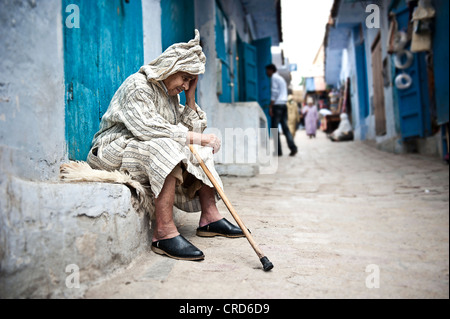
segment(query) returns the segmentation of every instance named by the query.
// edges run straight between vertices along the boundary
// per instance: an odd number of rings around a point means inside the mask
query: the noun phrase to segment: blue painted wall
[[[92,138],[98,130],[101,117],[106,111],[115,92],[128,76],[138,71],[143,64],[143,46],[142,5],[140,0],[134,0],[127,3],[123,0],[62,0],[63,20],[66,102],[65,120],[69,159],[76,160],[85,160],[90,149]],[[66,5],[77,4],[80,10],[80,28],[67,28],[64,21],[68,15],[65,11]]]

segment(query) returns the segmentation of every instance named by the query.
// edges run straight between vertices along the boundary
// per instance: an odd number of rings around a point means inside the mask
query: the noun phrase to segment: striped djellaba
[[[199,35],[196,30],[196,38],[188,43],[175,44],[154,61],[126,79],[114,95],[107,111],[102,118],[99,131],[94,137],[87,161],[91,168],[112,171],[117,170],[128,173],[137,181],[150,187],[152,195],[157,198],[162,190],[166,178],[179,165],[192,176],[209,186],[213,186],[186,144],[188,131],[203,132],[207,126],[206,113],[197,105],[197,111],[187,106],[180,105],[178,96],[169,96],[163,81],[166,77],[181,71],[196,75],[204,72],[204,64],[206,60],[199,45]],[[189,194],[188,189],[177,184],[175,195],[175,207],[187,212],[197,212],[201,210],[198,194]],[[205,163],[221,186],[223,185],[219,176],[214,167],[212,149],[208,147],[195,146]]]

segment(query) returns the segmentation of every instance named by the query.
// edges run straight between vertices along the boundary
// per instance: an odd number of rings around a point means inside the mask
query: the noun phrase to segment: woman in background
[[[304,116],[306,133],[311,138],[316,137],[317,125],[319,115],[317,107],[314,103],[314,99],[311,96],[307,97],[307,105],[303,108],[302,112]]]

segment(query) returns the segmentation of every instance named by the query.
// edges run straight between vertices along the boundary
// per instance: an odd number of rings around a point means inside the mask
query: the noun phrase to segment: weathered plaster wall
[[[38,180],[57,180],[59,165],[66,157],[64,125],[64,72],[62,32],[61,1],[56,0],[44,1],[22,1],[2,0],[0,14],[0,171],[10,173],[20,177]]]
[[[197,95],[198,99],[198,103],[207,114],[208,116],[208,126],[215,127],[215,113],[217,110],[219,102],[216,92],[217,77],[216,72],[217,68],[216,61],[215,26],[215,0],[195,0],[195,24],[200,33],[203,51],[207,59],[205,74],[201,75],[198,85],[198,90]]]
[[[222,147],[220,152],[215,155],[215,161],[217,170],[220,174],[240,176],[254,176],[260,173],[261,159],[259,156],[262,152],[267,152],[265,140],[267,131],[267,123],[266,116],[257,102],[243,102],[231,104],[219,104],[216,116],[223,120],[212,129],[207,129],[206,133],[212,133],[219,134],[222,141]]]
[[[139,254],[147,250],[149,237],[148,216],[139,215],[132,209],[130,192],[126,186],[98,183],[86,184],[68,184],[33,182],[14,177],[10,177],[0,185],[1,208],[0,221],[1,228],[0,237],[0,298],[42,298],[81,297],[88,286],[120,267],[128,264]],[[71,273],[66,273],[67,265],[77,265],[79,269],[79,288],[66,287],[66,279]]]

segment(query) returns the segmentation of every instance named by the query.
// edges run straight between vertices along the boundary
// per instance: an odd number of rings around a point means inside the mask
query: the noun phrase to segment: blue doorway
[[[194,38],[195,23],[194,6],[194,0],[163,0],[161,3],[161,24],[162,50],[164,51],[173,44],[183,42],[187,42]],[[184,105],[186,101],[185,94],[183,91],[180,95],[180,103]]]
[[[90,149],[93,137],[98,130],[101,118],[106,111],[115,92],[128,76],[138,71],[143,62],[143,43],[142,6],[140,0],[135,0],[128,2],[121,0],[98,0],[94,1],[70,0],[62,0],[62,7],[64,46],[64,63],[66,98],[65,105],[65,130],[69,160],[85,160]],[[69,14],[65,12],[66,7],[74,4],[78,6],[80,21],[79,28],[70,28],[66,26],[65,20]]]
[[[431,116],[428,89],[426,60],[425,53],[413,53],[413,62],[409,68],[402,70],[396,70],[396,76],[404,72],[411,77],[412,83],[409,88],[403,89],[396,89],[398,101],[401,131],[403,139],[422,137],[427,137],[431,135]],[[410,15],[409,8],[404,5],[395,12],[399,30],[407,31],[409,24],[409,17]],[[409,45],[405,47],[408,49]]]
[[[355,44],[355,57],[356,61],[357,83],[358,94],[359,112],[359,121],[361,129],[361,140],[365,140],[366,136],[367,130],[365,123],[366,118],[370,115],[370,107],[368,87],[367,66],[367,62],[365,45],[365,41],[361,40],[360,42]],[[363,37],[362,33],[361,26],[354,27],[354,39],[362,39]]]
[[[269,114],[269,106],[271,102],[271,82],[270,78],[266,74],[265,67],[272,63],[272,52],[271,54],[272,39],[269,37],[258,40],[252,42],[253,45],[255,46],[257,54],[257,66],[258,88],[258,101],[264,112],[267,118],[268,128],[271,128],[271,118]]]

